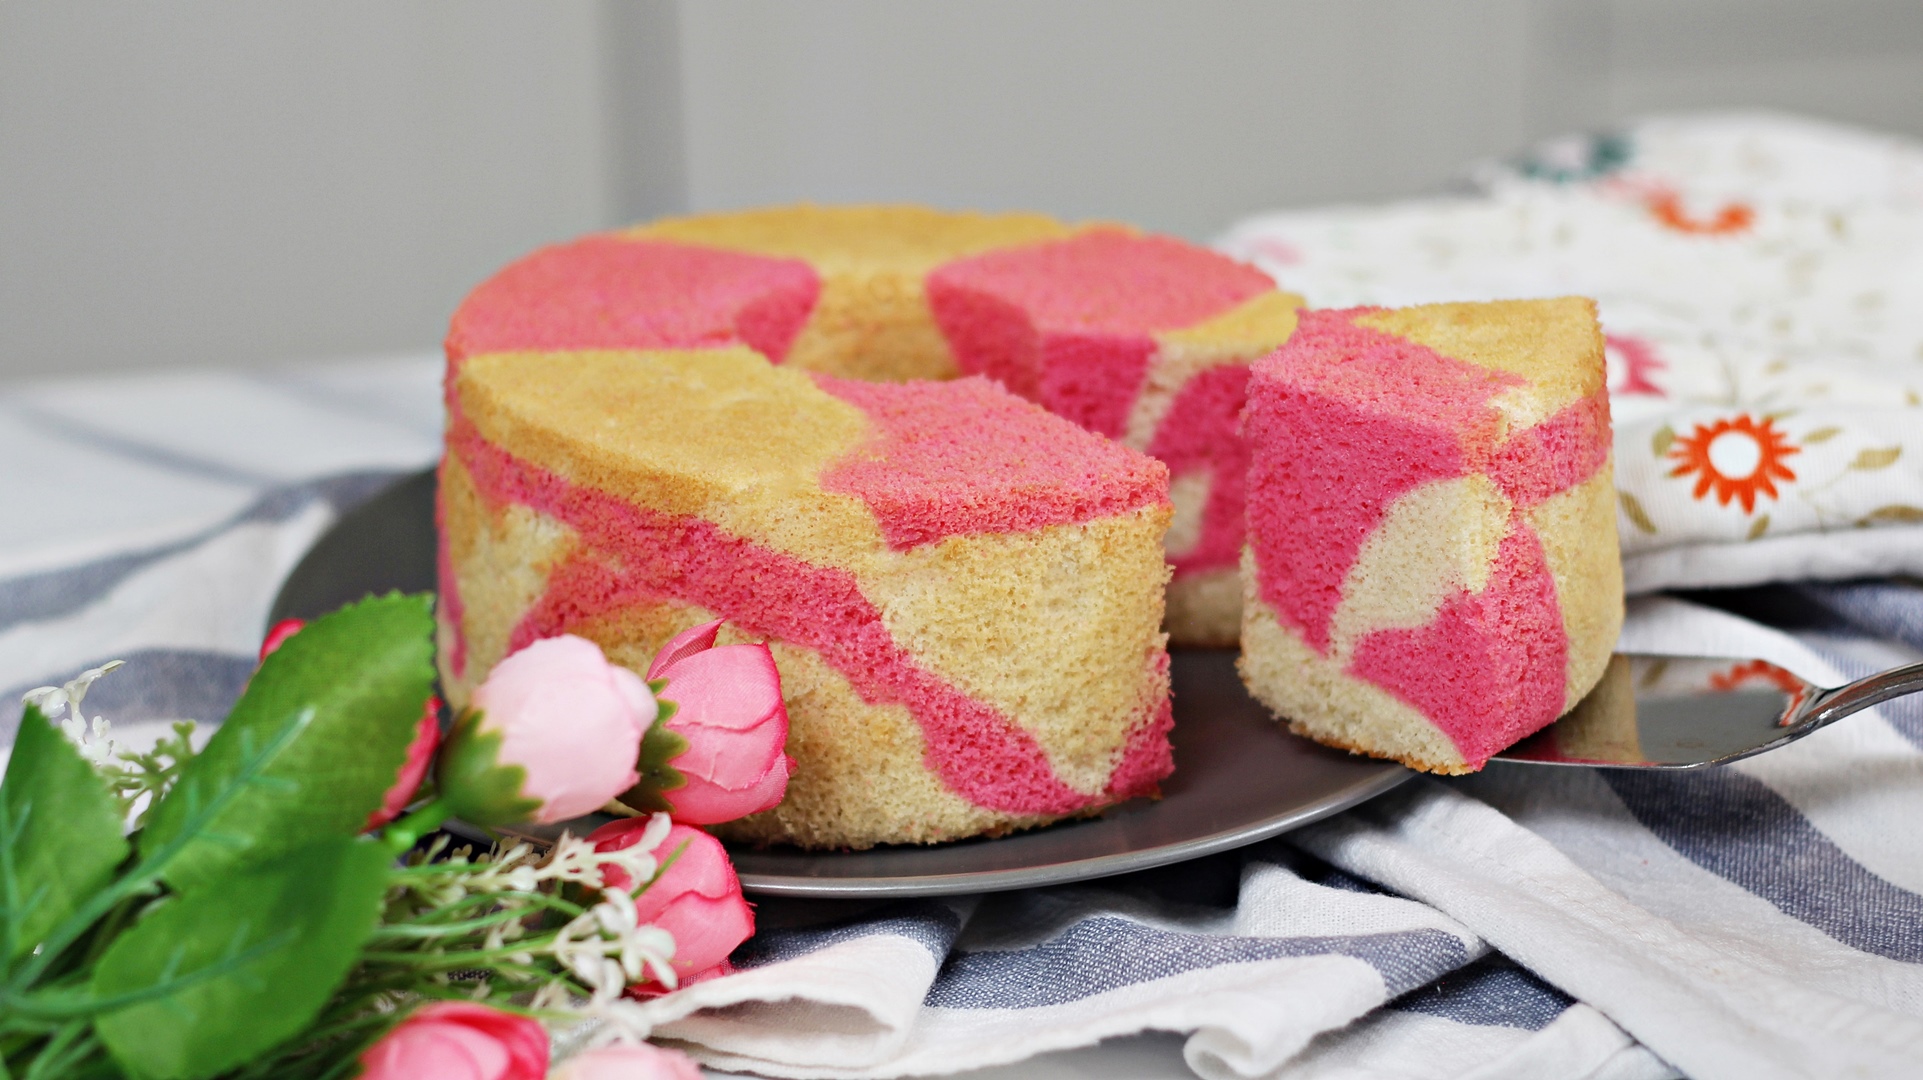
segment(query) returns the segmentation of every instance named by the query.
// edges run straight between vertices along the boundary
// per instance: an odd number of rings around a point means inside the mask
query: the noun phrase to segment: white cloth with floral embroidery
[[[1245,220],[1224,236],[1220,248],[1255,263],[1317,307],[1573,295],[1596,297],[1607,337],[1625,571],[1630,591],[1923,572],[1923,145],[1806,120],[1758,115],[1711,115],[1657,119],[1613,135],[1557,140],[1518,163],[1486,166],[1475,175],[1481,196],[1273,214]]]

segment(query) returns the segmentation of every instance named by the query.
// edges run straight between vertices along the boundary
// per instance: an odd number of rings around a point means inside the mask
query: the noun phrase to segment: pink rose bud
[[[553,823],[595,811],[639,780],[635,767],[643,736],[658,715],[654,696],[638,675],[609,663],[597,645],[576,636],[563,636],[534,642],[498,663],[473,695],[471,707],[457,723],[441,753],[438,774],[441,795],[454,815],[474,825],[491,826],[530,822]]]
[[[414,737],[394,784],[386,793],[382,807],[370,813],[364,830],[380,828],[399,817],[419,789],[441,740],[438,714],[441,707],[440,698],[431,696],[426,703]]]
[[[571,1059],[553,1074],[551,1080],[702,1080],[702,1073],[694,1061],[679,1051],[643,1043],[611,1045],[586,1052]]]
[[[264,661],[266,657],[275,651],[289,638],[305,627],[305,621],[298,618],[288,618],[280,621],[270,628],[259,650],[257,661]]]
[[[656,860],[667,867],[652,884],[632,882],[625,871],[611,864],[602,864],[605,883],[614,889],[646,886],[635,898],[638,922],[666,929],[676,940],[672,966],[683,982],[723,965],[734,949],[753,935],[753,911],[744,899],[733,866],[720,842],[701,830],[677,823],[655,850]],[[639,841],[647,829],[647,818],[616,820],[592,832],[587,838],[598,851],[623,850]]]
[[[541,1080],[545,1076],[549,1057],[548,1037],[542,1026],[533,1019],[473,1004],[439,1001],[416,1010],[360,1056],[362,1080]]]
[[[649,682],[663,686],[658,697],[674,706],[660,723],[664,730],[686,741],[686,747],[667,759],[665,777],[651,775],[630,801],[645,808],[666,810],[678,822],[715,825],[774,807],[781,801],[796,763],[784,753],[789,724],[774,660],[765,644],[714,646],[720,620],[678,634],[657,654],[648,671]]]

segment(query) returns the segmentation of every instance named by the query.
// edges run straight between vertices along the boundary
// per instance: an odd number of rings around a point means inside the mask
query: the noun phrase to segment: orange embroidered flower
[[[1753,512],[1758,491],[1773,499],[1779,498],[1775,480],[1795,481],[1797,475],[1783,463],[1785,458],[1800,452],[1767,416],[1759,422],[1745,413],[1732,420],[1723,418],[1710,425],[1697,424],[1690,435],[1676,438],[1666,456],[1680,463],[1668,475],[1676,477],[1698,474],[1692,497],[1700,501],[1713,488],[1720,506],[1729,504],[1732,498],[1739,499],[1745,514]]]
[[[1712,217],[1705,219],[1690,216],[1683,206],[1681,196],[1672,190],[1658,189],[1647,194],[1645,204],[1654,218],[1665,227],[1681,233],[1700,235],[1728,235],[1744,232],[1754,224],[1755,211],[1749,204],[1740,201],[1727,203]]]

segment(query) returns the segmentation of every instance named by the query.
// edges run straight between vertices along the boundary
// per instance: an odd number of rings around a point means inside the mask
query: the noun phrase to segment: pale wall
[[[432,345],[453,303],[491,267],[534,244],[600,225],[612,215],[596,3],[580,0],[543,5],[457,0],[436,3],[336,0],[318,4],[59,2],[0,2],[0,372],[55,372],[86,368],[255,363]]]
[[[433,347],[459,295],[504,260],[545,240],[659,212],[797,199],[901,199],[1123,218],[1201,238],[1260,208],[1436,191],[1467,161],[1547,134],[1668,108],[1767,104],[1923,135],[1923,4],[1912,0],[1166,0],[816,0],[560,0],[335,0],[317,5],[0,0],[0,376],[113,367],[272,364],[321,356]]]

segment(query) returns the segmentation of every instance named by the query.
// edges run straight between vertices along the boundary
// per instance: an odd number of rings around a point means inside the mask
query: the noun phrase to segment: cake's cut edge
[[[1319,655],[1290,630],[1278,622],[1273,611],[1256,596],[1246,596],[1238,670],[1248,691],[1298,735],[1358,755],[1393,760],[1418,770],[1445,775],[1463,775],[1477,768],[1465,759],[1452,740],[1414,708],[1374,684],[1352,677]]]

